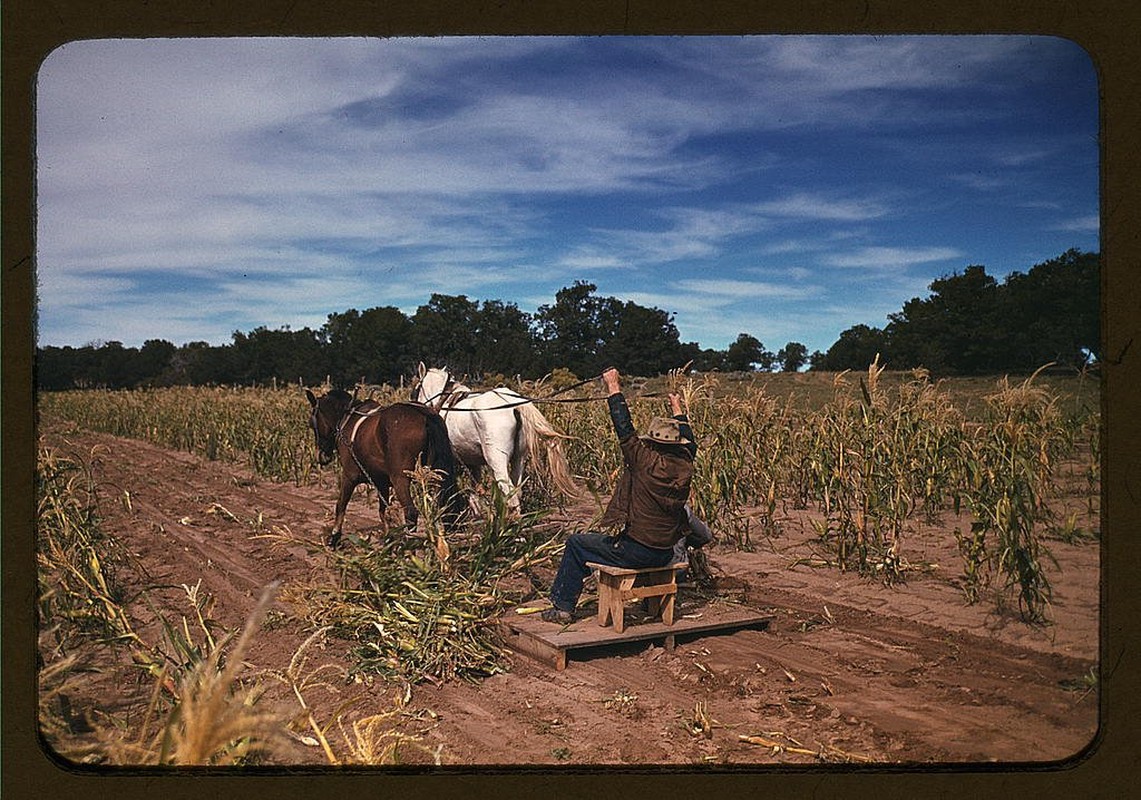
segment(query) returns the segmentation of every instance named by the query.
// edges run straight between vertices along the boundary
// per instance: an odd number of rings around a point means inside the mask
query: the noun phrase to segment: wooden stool
[[[586,565],[596,571],[599,595],[597,621],[600,626],[606,626],[612,622],[617,633],[624,631],[624,607],[627,600],[647,598],[651,617],[660,616],[664,624],[673,625],[678,573],[688,568],[688,562],[679,562],[657,568],[632,569],[610,566],[588,561]]]

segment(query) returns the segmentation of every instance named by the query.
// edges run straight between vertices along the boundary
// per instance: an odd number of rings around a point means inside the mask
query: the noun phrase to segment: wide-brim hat
[[[691,440],[681,434],[680,423],[677,419],[662,417],[655,417],[651,421],[645,434],[639,438],[663,444],[672,445],[679,445],[692,444]]]

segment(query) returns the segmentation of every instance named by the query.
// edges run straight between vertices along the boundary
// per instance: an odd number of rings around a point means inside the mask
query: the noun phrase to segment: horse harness
[[[379,413],[384,409],[380,405],[363,412],[356,408],[350,408],[338,424],[335,437],[338,441],[347,445],[349,452],[362,475],[368,478],[375,488],[379,491],[379,487],[369,471],[363,465],[357,456],[354,445],[357,432],[366,419]],[[357,417],[346,440],[344,430],[347,422],[352,415]]]
[[[454,390],[457,384],[450,372],[446,372],[446,379],[444,385],[438,393],[421,401],[425,405],[439,412],[446,402],[449,406],[453,406],[460,400],[472,392],[466,390],[457,394]]]

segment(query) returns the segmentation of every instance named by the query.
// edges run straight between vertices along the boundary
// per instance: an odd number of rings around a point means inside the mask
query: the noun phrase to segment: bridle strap
[[[434,395],[425,398],[421,403],[438,411],[449,397],[454,394],[454,390],[456,382],[453,376],[449,372],[445,371],[445,382],[441,390]],[[423,383],[421,379],[421,388]]]

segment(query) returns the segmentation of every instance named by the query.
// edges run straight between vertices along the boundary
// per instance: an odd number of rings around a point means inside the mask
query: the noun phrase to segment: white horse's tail
[[[578,497],[580,490],[572,476],[564,451],[562,440],[570,437],[557,431],[535,405],[527,403],[515,408],[521,423],[523,450],[537,467],[545,469],[547,475],[558,490],[567,497]]]

